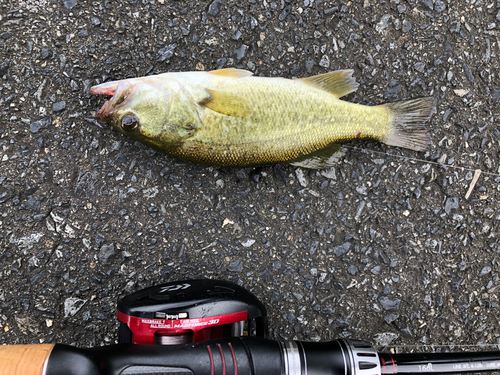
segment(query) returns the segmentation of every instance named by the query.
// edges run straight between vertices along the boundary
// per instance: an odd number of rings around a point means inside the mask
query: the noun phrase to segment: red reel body
[[[268,330],[267,313],[263,304],[251,293],[236,284],[226,281],[208,280],[192,280],[163,284],[145,289],[134,293],[123,298],[118,302],[117,315],[120,325],[118,341],[122,343],[172,345],[176,344],[197,342],[220,338],[246,336],[267,337]]]

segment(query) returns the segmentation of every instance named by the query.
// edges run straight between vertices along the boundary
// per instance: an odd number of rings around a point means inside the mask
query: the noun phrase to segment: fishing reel
[[[129,295],[118,301],[117,310],[117,317],[120,322],[118,338],[118,343],[173,345],[199,342],[209,340],[235,337],[250,336],[268,338],[268,319],[265,307],[253,294],[236,284],[228,281],[204,279],[200,280],[177,281],[147,288]]]
[[[342,339],[326,342],[274,341],[268,339],[268,322],[266,308],[253,294],[232,282],[208,279],[171,282],[144,289],[127,296],[118,301],[117,316],[120,323],[118,344],[158,344],[154,345],[120,345],[80,351],[72,360],[63,361],[68,350],[75,356],[75,348],[58,346],[53,350],[54,364],[47,375],[69,375],[74,367],[74,359],[81,358],[83,367],[89,367],[88,373],[92,374],[94,363],[106,364],[107,374],[133,375],[168,374],[196,375],[215,374],[277,374],[286,375],[309,374],[379,375],[404,373],[408,374],[419,373],[436,374],[453,373],[490,372],[500,369],[500,352],[450,353],[416,353],[400,354],[380,353],[367,341]],[[165,349],[162,345],[171,346]]]

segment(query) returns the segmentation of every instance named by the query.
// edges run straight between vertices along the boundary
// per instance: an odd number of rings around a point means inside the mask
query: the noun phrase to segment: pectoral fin
[[[294,166],[302,167],[310,169],[322,169],[327,168],[333,166],[345,155],[345,151],[340,145],[336,144],[331,144],[325,148],[299,158],[288,163]]]
[[[244,99],[225,92],[221,91],[206,89],[209,95],[207,98],[198,103],[212,110],[228,116],[237,117],[248,117],[252,114],[252,109],[249,103]]]
[[[352,75],[354,71],[352,70],[339,70],[328,73],[300,79],[299,80],[307,84],[323,90],[329,92],[338,99],[339,98],[357,90],[358,84]]]

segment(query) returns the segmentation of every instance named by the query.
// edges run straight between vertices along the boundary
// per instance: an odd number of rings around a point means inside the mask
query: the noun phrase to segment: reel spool
[[[171,345],[191,343],[220,338],[251,336],[267,338],[268,334],[268,322],[266,309],[262,303],[251,293],[234,283],[226,281],[205,279],[207,280],[192,280],[168,283],[147,288],[127,296],[118,301],[117,310],[117,317],[120,322],[118,343]]]

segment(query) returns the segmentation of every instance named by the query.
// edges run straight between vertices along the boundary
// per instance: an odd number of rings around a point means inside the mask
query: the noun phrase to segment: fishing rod
[[[365,341],[339,339],[328,342],[276,341],[259,337],[233,337],[188,344],[169,345],[119,344],[89,349],[82,349],[61,344],[17,345],[0,347],[0,374],[5,375],[213,375],[306,375],[371,375],[394,374],[448,374],[490,372],[500,370],[500,352],[409,354],[393,354],[377,353],[370,343]]]
[[[120,324],[118,344],[88,349],[59,344],[22,345],[0,346],[0,375],[356,375],[409,374],[454,374],[500,371],[500,351],[445,353],[417,353],[395,354],[377,352],[368,341],[340,339],[327,342],[278,341],[267,338],[267,314],[263,305],[254,295],[234,283],[212,280],[190,280],[160,285],[145,289],[121,299],[118,304],[117,313]]]

